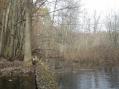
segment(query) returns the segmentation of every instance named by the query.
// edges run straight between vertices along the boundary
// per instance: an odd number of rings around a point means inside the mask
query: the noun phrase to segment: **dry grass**
[[[88,49],[84,49],[77,51],[76,50],[72,51],[68,50],[70,51],[65,52],[64,56],[66,60],[72,60],[74,62],[78,63],[82,65],[88,66],[97,65],[95,66],[103,65],[107,64],[114,65],[119,63],[119,48],[115,48],[100,46],[99,46],[92,48]]]

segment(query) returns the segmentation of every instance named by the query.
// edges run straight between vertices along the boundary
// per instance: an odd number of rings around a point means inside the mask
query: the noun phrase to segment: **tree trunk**
[[[31,9],[31,4],[32,4],[31,0],[26,0],[26,24],[25,33],[25,37],[24,42],[25,40],[24,45],[24,59],[25,65],[33,63],[32,62],[32,61],[31,58],[32,60],[31,51],[31,33],[32,25],[31,12],[32,14],[30,7]]]
[[[8,8],[7,7],[6,16],[5,16],[5,24],[4,21],[3,21],[3,23],[2,23],[3,26],[2,27],[1,35],[0,35],[0,55],[2,55],[2,49],[3,49],[3,38],[4,38],[4,35],[6,33],[6,30],[7,30],[7,25],[8,25],[8,18],[9,18],[10,8],[11,7],[11,3],[9,3]],[[4,14],[4,13],[3,13]],[[4,19],[3,20],[4,20]]]

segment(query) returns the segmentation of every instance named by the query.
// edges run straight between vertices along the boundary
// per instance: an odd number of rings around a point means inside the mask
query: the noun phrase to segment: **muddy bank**
[[[23,65],[23,62],[19,61],[12,61],[12,62],[4,60],[5,61],[0,61],[0,77],[7,76],[17,76],[18,75],[23,76],[27,75],[32,74],[34,73],[34,69],[33,66],[27,66],[27,67]]]
[[[30,78],[34,79],[35,83],[36,81],[35,86],[37,85],[37,88],[40,89],[58,89],[58,85],[57,84],[55,75],[50,71],[47,65],[48,64],[44,64],[46,63],[40,61],[40,62],[37,63],[37,65],[25,66],[24,67],[23,62],[19,61],[11,61],[13,62],[5,61],[0,61],[0,79],[2,79],[2,77],[4,81],[4,78],[12,78],[14,79],[14,77],[16,82],[18,78],[18,77],[27,79],[27,78],[29,79]],[[1,86],[0,88],[1,89]]]

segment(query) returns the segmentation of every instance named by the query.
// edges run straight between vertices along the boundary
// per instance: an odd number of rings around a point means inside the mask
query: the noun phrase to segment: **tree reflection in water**
[[[91,70],[83,69],[85,70],[80,70],[79,73],[75,74],[71,73],[63,74],[64,75],[60,76],[60,80],[59,83],[61,87],[61,89],[119,89],[119,68],[104,68],[102,69],[98,70],[100,69],[95,70],[91,69],[93,70],[89,69]]]

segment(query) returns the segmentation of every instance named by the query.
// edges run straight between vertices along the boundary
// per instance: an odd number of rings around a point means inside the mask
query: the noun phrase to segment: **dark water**
[[[17,76],[15,77],[1,77],[0,80],[0,89],[35,89],[35,85],[34,78],[31,76],[21,77]]]
[[[119,68],[102,68],[104,69],[99,69],[95,70],[91,69],[87,70],[89,69],[85,69],[79,70],[79,72],[77,73],[68,73],[60,75],[60,77],[59,81],[60,89],[119,89]]]
[[[59,75],[59,83],[60,89],[119,89],[119,68],[115,67],[117,68],[110,68],[94,69],[96,70],[92,69],[81,69],[76,73],[72,73],[72,72]],[[35,82],[33,76],[29,76],[23,77],[18,76],[16,77],[1,77],[0,80],[0,89],[35,89]]]

